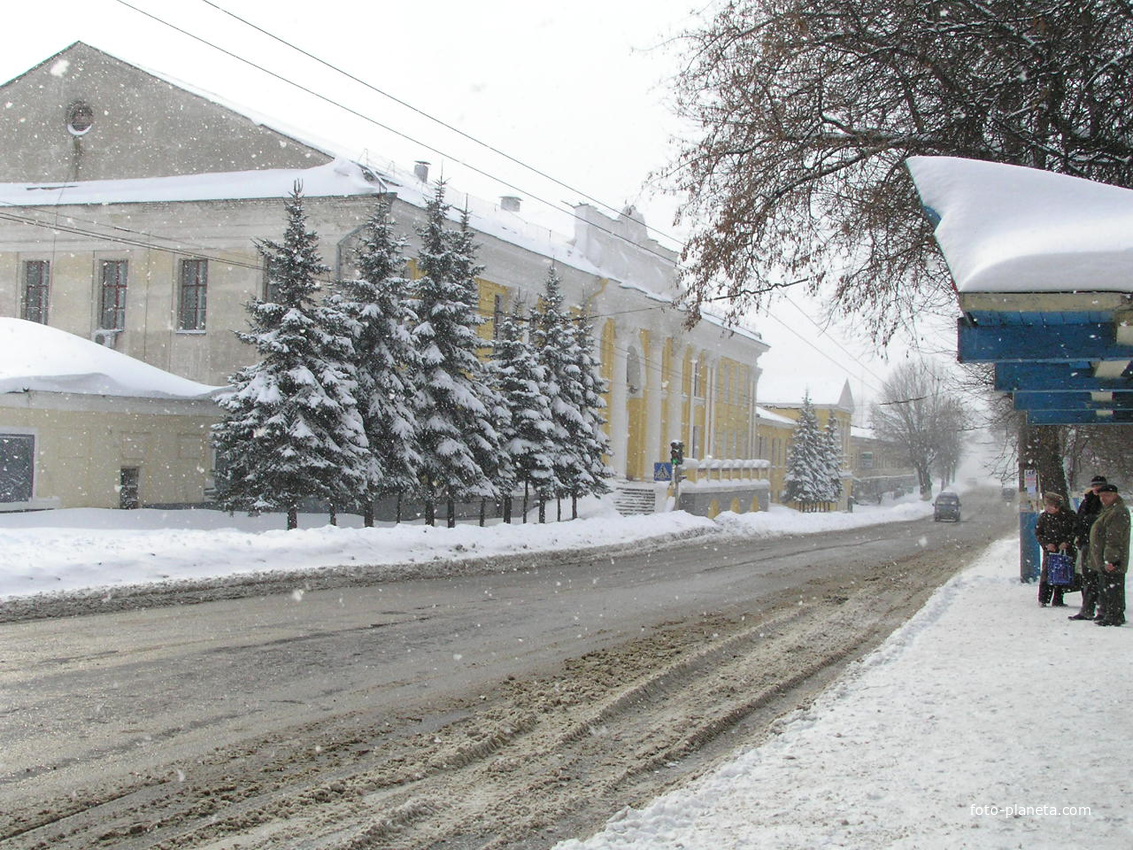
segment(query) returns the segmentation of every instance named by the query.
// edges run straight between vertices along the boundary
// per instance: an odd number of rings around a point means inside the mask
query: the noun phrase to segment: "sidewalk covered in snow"
[[[907,850],[993,848],[1124,850],[1133,845],[1128,707],[1133,699],[1133,682],[1128,673],[1128,631],[1068,621],[1059,609],[1036,609],[1032,589],[1011,578],[1014,541],[1006,540],[992,546],[980,561],[937,592],[919,613],[807,709],[786,716],[773,739],[640,810],[626,811],[589,840],[563,842],[558,850],[683,850],[839,848]]]

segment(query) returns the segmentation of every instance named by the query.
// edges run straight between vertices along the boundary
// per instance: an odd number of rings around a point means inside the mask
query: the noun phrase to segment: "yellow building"
[[[764,450],[771,462],[772,499],[780,502],[785,489],[784,480],[794,429],[800,418],[804,401],[808,396],[821,429],[825,430],[832,420],[841,443],[843,462],[843,481],[842,496],[835,509],[846,509],[853,496],[853,455],[851,438],[854,401],[848,380],[818,382],[813,386],[800,382],[797,400],[783,397],[790,391],[781,385],[776,387],[779,397],[772,400],[760,398],[760,433]]]

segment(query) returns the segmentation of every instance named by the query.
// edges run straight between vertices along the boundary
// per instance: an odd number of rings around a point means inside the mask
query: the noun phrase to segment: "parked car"
[[[959,522],[960,518],[961,502],[959,496],[955,493],[946,491],[940,493],[937,497],[934,503],[934,521],[940,521],[945,520]]]

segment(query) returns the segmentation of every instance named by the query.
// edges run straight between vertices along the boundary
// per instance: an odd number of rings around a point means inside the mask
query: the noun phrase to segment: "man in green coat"
[[[1090,565],[1099,575],[1099,593],[1103,615],[1095,622],[1103,626],[1120,626],[1124,624],[1125,594],[1125,576],[1128,565],[1130,538],[1130,515],[1115,485],[1107,483],[1096,490],[1103,506],[1101,511],[1090,529],[1089,548]]]

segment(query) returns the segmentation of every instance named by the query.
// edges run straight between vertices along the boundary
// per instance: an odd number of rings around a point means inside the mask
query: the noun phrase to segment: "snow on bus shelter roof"
[[[960,362],[994,364],[994,388],[1011,395],[1015,406],[1034,425],[1133,423],[1133,191],[1073,177],[1023,167],[945,157],[913,157],[907,163],[952,274],[963,316],[958,320],[957,351]]]
[[[1070,176],[1025,167],[951,157],[911,157],[907,163],[926,211],[936,224],[935,235],[947,261],[959,292],[1133,292],[1133,191]]]

